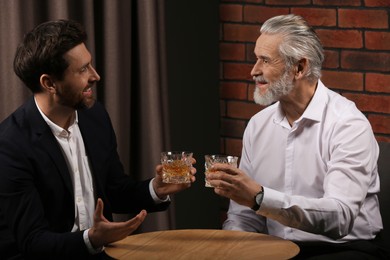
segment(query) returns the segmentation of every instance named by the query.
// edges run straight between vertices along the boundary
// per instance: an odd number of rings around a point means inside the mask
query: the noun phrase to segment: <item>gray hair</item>
[[[321,70],[324,57],[322,44],[314,31],[301,16],[291,14],[287,15],[281,15],[268,19],[262,26],[260,30],[261,33],[270,34],[280,34],[283,36],[283,40],[279,47],[279,51],[286,63],[287,68],[291,68],[295,64],[302,58],[306,58],[308,61],[308,71],[306,76],[309,80],[314,81],[318,80],[321,76]]]

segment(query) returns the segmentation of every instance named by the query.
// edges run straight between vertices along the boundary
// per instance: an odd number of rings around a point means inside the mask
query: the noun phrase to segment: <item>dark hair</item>
[[[14,70],[17,75],[33,93],[40,92],[40,78],[42,74],[46,74],[51,75],[60,80],[63,78],[64,72],[69,65],[63,56],[66,52],[78,45],[85,42],[87,38],[86,32],[80,24],[74,21],[66,20],[60,20],[56,21],[51,21],[40,24],[24,36],[23,42],[17,48],[14,60]]]

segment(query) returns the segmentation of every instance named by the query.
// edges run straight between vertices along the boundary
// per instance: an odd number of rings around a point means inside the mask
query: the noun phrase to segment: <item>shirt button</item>
[[[77,199],[77,202],[81,202],[81,198],[79,196]]]

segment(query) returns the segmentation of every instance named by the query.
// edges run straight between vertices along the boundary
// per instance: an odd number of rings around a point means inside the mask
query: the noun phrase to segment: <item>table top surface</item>
[[[241,259],[290,259],[299,253],[299,247],[293,242],[269,235],[249,232],[221,230],[207,229],[189,229],[185,230],[171,230],[152,232],[133,235],[109,245],[105,249],[106,254],[116,259],[198,259]]]

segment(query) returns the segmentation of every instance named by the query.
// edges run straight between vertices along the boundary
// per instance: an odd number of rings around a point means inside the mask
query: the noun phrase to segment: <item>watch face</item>
[[[256,203],[260,206],[263,199],[263,192],[261,192],[257,194],[256,197]]]
[[[256,210],[255,211],[259,210],[260,206],[262,202],[264,193],[264,189],[262,188],[256,195],[254,198],[255,202],[255,204],[252,208],[252,210]]]

